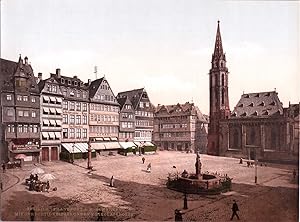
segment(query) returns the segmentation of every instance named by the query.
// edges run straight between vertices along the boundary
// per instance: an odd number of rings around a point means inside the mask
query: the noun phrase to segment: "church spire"
[[[222,42],[220,30],[220,24],[219,26],[220,21],[218,21],[217,31],[216,36],[215,47],[213,55],[214,60],[215,59],[219,59],[222,55],[223,57],[223,51]]]

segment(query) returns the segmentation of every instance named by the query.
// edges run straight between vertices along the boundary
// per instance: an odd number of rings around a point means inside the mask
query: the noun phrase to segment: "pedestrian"
[[[296,179],[296,169],[294,169],[293,172],[293,178]]]
[[[239,221],[239,215],[238,217],[237,211],[239,211],[239,210],[238,206],[235,200],[233,200],[234,204],[233,202],[232,209],[232,213],[231,220],[233,220],[233,218],[236,214],[236,216]]]
[[[3,190],[3,183],[1,181],[0,186],[2,192]]]
[[[38,181],[38,176],[39,175],[35,174],[35,180]]]
[[[110,187],[114,187],[114,177],[112,176],[110,180]]]
[[[184,205],[183,209],[188,209],[187,196],[186,192],[184,195]]]
[[[50,185],[49,181],[47,181],[46,188],[46,190],[49,194]]]
[[[30,220],[33,221],[35,220],[35,212],[33,204],[31,207],[30,214]]]
[[[176,209],[175,212],[175,221],[183,221],[182,214],[182,212],[180,210]]]
[[[97,214],[97,221],[102,221],[103,220],[102,215],[102,210],[100,209],[98,209]]]
[[[241,157],[240,160],[239,164],[243,164],[243,159]]]
[[[142,159],[143,165],[145,161],[145,158],[143,156]]]
[[[151,163],[149,163],[147,167],[147,172],[149,172],[150,174],[151,170]]]
[[[6,165],[3,161],[2,167],[3,169],[3,173],[7,172],[6,171]]]

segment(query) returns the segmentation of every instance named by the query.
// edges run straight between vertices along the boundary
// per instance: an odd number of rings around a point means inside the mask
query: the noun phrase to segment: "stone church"
[[[209,73],[210,95],[210,120],[208,132],[208,154],[214,155],[238,157],[263,160],[286,161],[294,161],[298,160],[299,150],[299,104],[290,104],[286,109],[280,101],[276,91],[249,93],[244,93],[231,113],[229,106],[229,101],[228,88],[229,84],[228,77],[228,70],[226,66],[226,57],[223,51],[219,21],[218,23],[215,46],[214,52],[212,56],[212,66]]]

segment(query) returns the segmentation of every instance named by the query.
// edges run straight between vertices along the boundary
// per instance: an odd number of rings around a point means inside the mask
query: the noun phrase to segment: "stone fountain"
[[[167,185],[168,188],[174,190],[185,193],[204,194],[218,194],[222,192],[225,192],[231,189],[231,179],[226,175],[221,175],[217,173],[208,173],[210,172],[202,173],[201,171],[202,165],[198,151],[196,155],[195,170],[195,174],[188,174],[185,170],[180,176],[179,174],[173,175],[169,175]]]

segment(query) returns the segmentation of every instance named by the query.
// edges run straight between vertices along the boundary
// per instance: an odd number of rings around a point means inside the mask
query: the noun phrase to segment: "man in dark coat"
[[[234,204],[233,202],[232,209],[232,213],[231,220],[233,220],[233,218],[236,214],[236,216],[239,221],[239,215],[238,217],[237,211],[239,211],[239,210],[238,206],[235,200],[233,200]]]
[[[180,210],[176,209],[175,212],[175,221],[183,221],[182,214],[182,212]]]
[[[31,208],[32,208],[30,211],[30,217],[31,221],[34,221],[35,219],[35,214],[34,207],[32,204]]]

